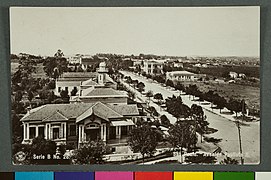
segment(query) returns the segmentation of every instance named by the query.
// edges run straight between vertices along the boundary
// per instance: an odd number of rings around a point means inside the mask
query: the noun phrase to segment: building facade
[[[136,105],[110,105],[99,102],[94,103],[64,104],[49,104],[33,109],[24,116],[21,120],[23,127],[23,143],[31,143],[33,138],[40,136],[44,137],[45,139],[55,141],[57,145],[64,144],[74,145],[76,147],[91,140],[101,140],[106,143],[110,143],[110,141],[125,139],[129,132],[135,124],[134,123],[139,115],[139,113]]]
[[[161,62],[156,61],[152,60],[145,60],[143,63],[143,65],[142,70],[147,74],[161,74],[163,71],[163,63]]]
[[[194,81],[195,79],[195,74],[187,71],[174,71],[170,72],[167,72],[166,74],[166,78],[167,80],[178,81]]]
[[[116,90],[117,83],[111,78],[110,78],[108,74],[107,75],[108,70],[104,61],[99,64],[99,68],[97,68],[97,72],[67,72],[65,73],[60,77],[56,80],[56,87],[54,91],[55,95],[59,95],[62,90],[68,91],[69,95],[73,89],[77,89],[78,94],[82,91],[80,90],[86,89],[92,87],[108,87],[115,88]]]

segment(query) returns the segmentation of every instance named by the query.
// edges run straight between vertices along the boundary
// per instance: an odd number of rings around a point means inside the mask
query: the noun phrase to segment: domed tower
[[[97,70],[98,74],[98,84],[104,84],[105,82],[107,72],[108,74],[108,69],[106,67],[106,63],[105,62],[101,62],[99,65],[98,72]]]

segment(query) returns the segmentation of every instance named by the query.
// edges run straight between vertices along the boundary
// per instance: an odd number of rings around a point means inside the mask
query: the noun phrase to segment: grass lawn
[[[190,83],[192,82],[186,82],[185,85],[194,84],[196,84],[198,87],[200,91],[207,92],[210,90],[212,90],[227,99],[233,98],[236,99],[244,99],[249,108],[254,109],[260,109],[260,87],[244,86],[244,85],[221,83],[220,84],[216,83],[208,82],[208,84],[207,84],[203,82],[196,82]]]

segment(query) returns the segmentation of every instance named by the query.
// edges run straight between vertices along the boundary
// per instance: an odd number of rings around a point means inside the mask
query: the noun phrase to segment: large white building
[[[195,79],[195,74],[187,71],[174,71],[170,72],[167,72],[166,74],[166,78],[167,80],[178,81],[194,81]]]
[[[78,93],[82,92],[81,91],[81,90],[86,89],[90,87],[107,87],[116,88],[116,83],[111,79],[107,73],[109,71],[107,70],[105,62],[101,62],[99,66],[99,68],[97,68],[97,72],[93,73],[94,72],[72,72],[64,73],[61,77],[56,80],[56,85],[55,92],[54,90],[55,95],[60,95],[61,90],[65,90],[69,93],[74,89],[76,88]]]
[[[148,74],[161,74],[163,71],[163,62],[159,62],[155,60],[145,60],[143,63],[143,68],[142,68],[145,73]]]

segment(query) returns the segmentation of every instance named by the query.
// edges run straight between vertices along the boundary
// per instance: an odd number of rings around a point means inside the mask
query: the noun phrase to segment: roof
[[[124,105],[125,104],[121,105],[114,105],[108,104],[106,105],[120,114],[124,116],[135,115],[139,115],[139,112],[136,104]]]
[[[92,78],[95,78],[97,75],[97,73],[89,72],[65,72],[67,73],[63,73],[63,75],[57,79],[57,83],[59,81],[84,81],[88,80]]]
[[[193,75],[195,74],[187,71],[171,71],[173,72],[168,72],[169,74],[174,75]]]
[[[70,119],[76,119],[76,123],[88,117],[93,114],[107,121],[110,121],[110,119],[123,118],[123,116],[128,115],[134,115],[139,114],[136,105],[116,105],[112,106],[99,102],[95,102],[97,103],[86,103],[64,104],[49,104],[36,108],[32,110],[21,119],[21,121],[42,121],[46,122],[51,121],[66,121]]]
[[[91,79],[88,80],[83,82],[82,81],[82,86],[91,86],[98,85],[98,83],[97,83]]]
[[[106,88],[102,87],[104,88],[94,88],[85,95],[83,96],[127,96],[127,94],[123,93],[125,92],[120,91],[110,88]]]
[[[61,112],[62,115],[69,119],[74,118],[75,118],[84,112],[92,106],[95,104],[91,103],[79,103],[77,104],[47,104],[41,107],[35,108],[32,110],[21,119],[23,121],[40,120],[44,120],[48,118],[54,114],[57,111]]]
[[[128,121],[123,120],[121,121],[112,121],[111,124],[113,126],[128,126],[135,125],[133,121],[131,120],[126,120]]]
[[[61,77],[64,78],[74,78],[83,77],[87,77],[91,78],[92,77],[96,77],[97,73],[89,72],[64,72]]]
[[[42,120],[45,121],[66,121],[69,119],[63,115],[60,111],[56,110],[52,115]]]

